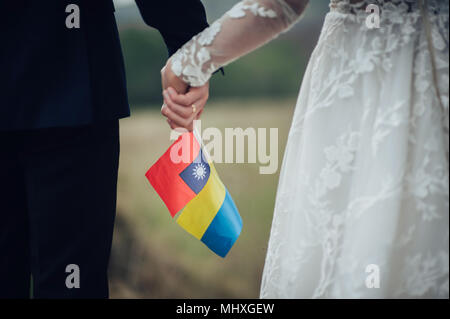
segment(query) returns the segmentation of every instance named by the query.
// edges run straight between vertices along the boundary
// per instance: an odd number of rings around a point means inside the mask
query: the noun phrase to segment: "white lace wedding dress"
[[[272,229],[261,288],[261,298],[396,298],[449,297],[449,27],[448,2],[433,0],[332,0],[319,41],[311,57],[302,85],[293,119],[281,172]],[[171,59],[173,71],[193,87],[206,82],[215,70],[263,44],[289,28],[304,11],[306,0],[247,0],[239,4],[182,48]],[[368,15],[364,9],[372,2],[380,8],[380,28],[369,29],[365,22]],[[375,278],[379,274],[379,287]]]

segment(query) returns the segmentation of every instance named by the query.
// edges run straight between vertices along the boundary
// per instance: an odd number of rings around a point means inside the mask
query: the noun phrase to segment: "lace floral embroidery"
[[[301,12],[297,12],[288,4],[283,0],[247,0],[238,3],[222,17],[180,49],[171,59],[172,67],[173,72],[191,86],[200,86],[206,83],[214,72],[220,67],[225,65],[246,52],[240,51],[240,45],[236,42],[247,42],[249,40],[257,46],[267,41],[276,36],[281,32],[289,28],[300,15]],[[223,44],[222,45],[218,39],[222,33],[225,38],[232,33],[235,37],[235,42]],[[239,33],[236,33],[233,23],[228,23],[233,20],[243,20],[245,23],[240,25]],[[250,40],[241,32],[247,29],[254,32],[249,35]],[[306,0],[289,0],[295,3],[300,3],[306,2]],[[271,25],[264,21],[268,19],[271,20]],[[265,32],[257,32],[258,29],[265,30]],[[226,48],[219,47],[224,44]],[[237,46],[235,50],[232,49],[233,46]],[[227,29],[223,30],[226,23]],[[217,57],[212,53],[216,53]]]
[[[281,176],[261,292],[262,298],[368,298],[412,298],[448,298],[449,291],[448,240],[449,180],[448,159],[449,147],[448,32],[449,18],[447,1],[426,0],[430,20],[440,97],[432,80],[431,58],[418,2],[411,0],[374,1],[332,0],[319,41],[313,53],[304,78],[291,129]],[[365,267],[372,262],[380,266],[382,277],[381,289],[368,289],[365,284]],[[369,30],[364,23],[367,16],[365,8],[370,2],[380,5],[381,18],[380,29]],[[439,107],[439,98],[445,108]]]
[[[241,2],[237,4],[226,14],[229,16],[236,19],[238,18],[242,18],[246,16],[246,11],[251,12],[253,15],[266,18],[276,18],[277,16],[276,12],[272,10],[266,8],[260,4],[256,2],[254,3],[248,4],[244,2]]]

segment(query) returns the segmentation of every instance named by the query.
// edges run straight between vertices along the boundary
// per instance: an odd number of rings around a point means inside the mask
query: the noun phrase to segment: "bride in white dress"
[[[302,85],[293,119],[281,172],[271,233],[261,287],[261,298],[449,298],[449,6],[447,0],[332,0],[319,41],[311,57]],[[190,41],[170,59],[168,65],[175,74],[192,87],[206,84],[214,71],[267,42],[286,30],[298,20],[307,5],[307,0],[247,0],[238,4],[210,27]],[[379,28],[370,29],[366,23],[368,4],[376,4],[380,12]]]

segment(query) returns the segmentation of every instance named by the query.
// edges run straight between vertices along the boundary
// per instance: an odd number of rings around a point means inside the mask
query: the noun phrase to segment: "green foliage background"
[[[266,97],[276,98],[283,97],[291,97],[297,94],[307,57],[293,42],[286,39],[279,39],[273,43],[233,63],[225,68],[225,77],[217,72],[211,81],[211,95],[214,99]],[[126,69],[130,104],[134,106],[150,105],[158,105],[161,99],[160,71],[168,57],[166,49],[162,39],[158,32],[150,29],[130,28],[121,31],[121,41],[123,49]]]

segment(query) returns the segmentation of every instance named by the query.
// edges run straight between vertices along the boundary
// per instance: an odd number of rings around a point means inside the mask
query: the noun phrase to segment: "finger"
[[[190,118],[188,119],[197,120],[203,111],[207,101],[206,99],[201,99],[192,104],[190,111],[192,117],[188,117]],[[186,109],[187,109],[187,107],[183,107]]]
[[[170,109],[170,108],[166,106],[161,111],[162,115],[163,115],[169,119],[178,127],[188,127],[190,123],[191,122],[181,117]]]
[[[201,87],[194,87],[190,88],[188,92],[185,94],[177,94],[175,90],[169,86],[168,90],[170,93],[174,102],[180,105],[189,106],[190,106],[197,101],[204,98],[208,99],[209,95],[209,89],[207,85],[205,85]]]
[[[181,128],[184,130],[192,131],[193,129],[193,124],[194,118],[187,120],[180,117],[175,113],[171,111],[167,107],[165,108],[169,110],[164,110],[164,114],[163,115],[167,117],[167,121],[172,130],[177,130]]]
[[[195,112],[196,113],[192,112],[194,109],[183,106],[177,105],[175,102],[174,104],[172,99],[173,95],[178,95],[174,92],[171,93],[173,94],[169,94],[168,90],[164,92],[165,98],[165,103],[170,110],[186,120],[182,122],[182,121],[174,117],[174,121],[176,125],[171,126],[178,127],[183,127],[192,130],[193,124],[194,119],[198,119],[200,114],[201,114],[207,101],[207,96],[202,97],[202,99],[195,101]],[[172,116],[169,114],[167,115],[170,117]]]
[[[206,99],[202,99],[197,101],[191,106],[191,108],[180,106],[177,107],[181,108],[180,112],[186,113],[184,112],[189,113],[184,116],[181,116],[187,120],[191,121],[199,119],[199,118],[203,111],[207,101]],[[167,100],[164,101],[170,106],[170,102]]]
[[[203,98],[201,99],[192,104],[196,106],[195,119],[198,119],[203,112],[205,106],[207,102],[207,98]]]
[[[167,122],[172,130],[175,130],[177,127],[170,119],[166,119]]]
[[[173,101],[170,94],[166,91],[162,94],[164,95],[164,101],[167,106],[174,112],[183,118],[188,119],[190,119],[193,114],[192,109],[193,108],[180,105],[179,105]]]
[[[183,119],[173,112],[167,107],[165,107],[162,111],[161,113],[177,127],[184,127],[189,124]]]
[[[196,116],[196,120],[200,119],[200,118],[202,114],[204,109],[202,109],[202,110],[198,112]]]
[[[203,111],[206,104],[206,100],[204,99],[202,99],[197,101],[193,104],[196,106],[196,110],[194,118],[197,120]]]
[[[193,120],[198,120],[203,111],[207,101],[208,100],[204,98],[194,102],[191,107],[191,111],[193,115]]]
[[[169,94],[169,98],[165,99],[165,103],[176,113],[186,119],[192,120],[197,119],[199,118],[199,114],[201,114],[207,101],[207,100],[206,96],[201,99],[196,101],[192,104],[190,108],[180,105],[173,103],[173,98],[174,97]]]
[[[176,92],[176,90],[171,87],[168,87],[166,91],[168,92],[173,101],[174,102],[185,107],[189,107],[194,103],[195,99],[194,100],[192,96],[187,96],[187,94],[178,94],[178,92]]]
[[[187,99],[196,100],[198,100],[203,99],[208,100],[209,96],[209,85],[207,84],[203,85],[205,86],[198,87],[194,87],[189,90],[186,94]]]

